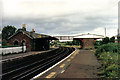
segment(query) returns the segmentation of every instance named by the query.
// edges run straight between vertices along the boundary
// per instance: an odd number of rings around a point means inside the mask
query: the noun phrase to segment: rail
[[[47,56],[43,54],[41,55],[37,55],[37,57],[33,58],[37,60],[34,61],[32,60],[24,62],[20,64],[14,65],[5,69],[3,69],[3,73],[2,77],[3,75],[3,80],[7,80],[8,78],[11,79],[17,79],[21,80],[19,79],[24,79],[24,80],[29,78],[30,79],[41,72],[42,72],[50,67],[61,60],[67,56],[72,52],[73,52],[74,49],[72,48],[68,48],[62,47],[64,48],[61,48],[54,52],[55,53],[51,52],[50,54],[47,54]],[[40,56],[44,57],[45,56],[46,58],[41,59]]]

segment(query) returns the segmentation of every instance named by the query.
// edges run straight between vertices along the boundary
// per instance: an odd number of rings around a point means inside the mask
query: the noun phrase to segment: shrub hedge
[[[101,75],[101,77],[110,78],[118,78],[119,76],[119,68],[120,70],[119,60],[118,62],[119,58],[118,56],[120,56],[120,45],[119,45],[115,43],[107,43],[109,44],[105,44],[98,47],[95,54],[100,61],[101,62],[101,66],[100,70],[99,75]]]

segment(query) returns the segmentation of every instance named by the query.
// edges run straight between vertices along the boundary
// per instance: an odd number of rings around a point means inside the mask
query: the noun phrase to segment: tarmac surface
[[[94,51],[90,50],[92,51],[88,50],[80,50],[79,52],[74,58],[71,62],[71,65],[66,69],[64,73],[57,75],[56,78],[97,78],[97,74],[98,70],[97,68],[101,66],[100,65],[98,61],[97,60],[97,59],[94,54]]]

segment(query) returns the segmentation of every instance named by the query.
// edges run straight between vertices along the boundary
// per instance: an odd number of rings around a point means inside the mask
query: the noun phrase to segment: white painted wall
[[[9,53],[14,54],[15,53],[19,53],[23,51],[23,48],[25,53],[26,49],[26,46],[22,47],[23,46],[19,47],[15,47],[5,48],[0,48],[0,54],[3,54],[4,55]]]

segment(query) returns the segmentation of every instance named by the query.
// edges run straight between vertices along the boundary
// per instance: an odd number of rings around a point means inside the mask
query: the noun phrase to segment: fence
[[[4,48],[0,48],[0,54],[4,54],[3,55],[10,53],[13,54],[11,53],[16,53],[25,52],[26,50],[26,46],[22,46],[20,47],[16,47]]]

